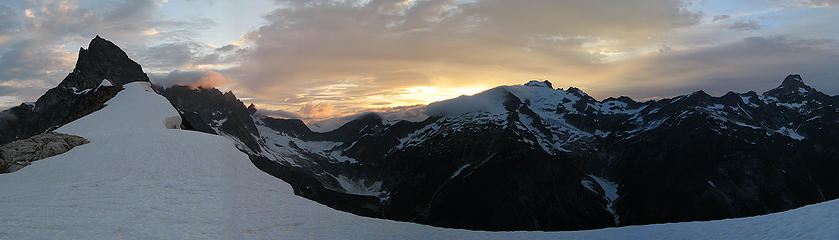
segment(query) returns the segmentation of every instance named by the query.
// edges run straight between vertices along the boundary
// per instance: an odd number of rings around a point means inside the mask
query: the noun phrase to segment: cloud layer
[[[221,20],[231,11],[218,2],[147,0],[131,1],[19,0],[0,4],[0,105],[7,108],[12,102],[31,101],[58,82],[71,70],[78,49],[97,33],[117,43],[150,74],[153,81],[161,85],[220,86],[259,106],[265,114],[305,119],[311,123],[340,122],[364,112],[377,111],[394,118],[418,119],[425,116],[413,106],[479,92],[498,85],[519,84],[532,79],[550,79],[556,87],[576,86],[598,98],[626,95],[639,99],[673,96],[700,89],[719,94],[729,91],[765,90],[774,87],[787,73],[802,73],[808,83],[831,94],[839,93],[836,63],[839,50],[835,33],[839,31],[839,4],[834,0],[791,0],[732,3],[717,1],[672,0],[602,1],[410,0],[277,0],[247,15],[260,19],[249,29],[227,36],[230,21]],[[209,44],[201,34],[232,40],[218,45]]]
[[[260,99],[272,95],[285,97],[268,100],[275,104],[301,106],[314,101],[328,101],[346,113],[370,107],[370,103],[377,102],[385,107],[430,101],[402,94],[416,87],[439,86],[485,89],[496,85],[534,78],[581,76],[614,55],[642,46],[674,29],[698,24],[702,13],[687,9],[687,3],[675,0],[611,1],[536,1],[525,4],[513,1],[464,1],[442,0],[416,1],[375,0],[371,1],[279,1],[283,6],[264,17],[270,23],[244,36],[253,49],[240,66],[223,72],[240,80],[240,87]],[[445,97],[455,97],[463,93],[453,93]]]
[[[150,75],[150,80],[155,84],[165,87],[169,87],[176,85],[189,86],[195,88],[199,87],[210,88],[217,86],[221,86],[229,83],[230,81],[217,72],[208,70],[186,71],[175,70],[167,74],[154,74]]]

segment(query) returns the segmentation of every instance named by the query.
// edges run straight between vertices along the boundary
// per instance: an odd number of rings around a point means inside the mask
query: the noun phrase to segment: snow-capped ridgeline
[[[529,132],[536,136],[538,141],[531,143],[551,153],[574,151],[568,145],[578,141],[587,141],[593,138],[604,138],[610,135],[618,137],[632,137],[644,132],[658,128],[662,123],[677,124],[685,118],[701,115],[718,125],[714,130],[720,132],[731,132],[740,127],[744,127],[762,131],[767,135],[780,134],[799,141],[807,137],[790,126],[780,126],[757,114],[772,108],[769,112],[777,112],[778,107],[791,110],[799,114],[807,114],[824,105],[818,98],[822,93],[804,84],[800,76],[792,74],[782,85],[759,96],[753,93],[732,94],[737,98],[712,97],[701,91],[688,95],[654,101],[636,102],[626,97],[614,98],[598,101],[576,88],[562,89],[552,89],[549,82],[532,81],[522,85],[501,86],[470,96],[465,96],[429,104],[427,110],[428,115],[443,117],[432,126],[428,126],[413,133],[408,137],[401,139],[402,146],[414,145],[438,131],[442,134],[451,129],[459,129],[477,123],[487,123],[502,126],[507,125],[507,115],[517,112],[519,116],[515,128]],[[599,125],[600,119],[628,119],[617,128],[605,128]],[[515,103],[517,100],[535,114],[536,119],[521,111]],[[680,109],[676,114],[658,112],[662,109]],[[579,122],[589,121],[590,127]],[[540,126],[552,133],[547,135]]]

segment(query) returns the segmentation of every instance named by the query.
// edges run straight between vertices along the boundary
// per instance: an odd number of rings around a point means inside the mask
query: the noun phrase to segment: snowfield
[[[785,212],[755,217],[714,221],[636,226],[585,231],[555,232],[482,232],[439,228],[422,225],[361,217],[335,210],[294,195],[290,186],[282,181],[260,171],[227,138],[191,131],[164,128],[164,119],[177,115],[176,110],[163,97],[156,94],[142,83],[130,83],[101,110],[62,127],[56,131],[86,137],[91,143],[77,147],[66,153],[39,161],[17,172],[0,175],[0,239],[290,239],[709,239],[839,239],[839,200],[820,203]]]

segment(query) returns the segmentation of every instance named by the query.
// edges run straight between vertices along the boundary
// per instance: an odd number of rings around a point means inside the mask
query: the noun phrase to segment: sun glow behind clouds
[[[339,100],[330,100],[326,98],[319,99],[315,96],[303,94],[296,97],[315,100],[305,103],[293,105],[277,105],[269,103],[256,103],[262,109],[271,112],[281,111],[291,113],[307,122],[316,121],[332,118],[339,118],[365,112],[385,112],[402,109],[406,106],[420,106],[465,95],[472,95],[489,89],[483,86],[463,87],[429,86],[414,86],[387,90],[380,93],[357,98],[350,98]],[[351,91],[359,85],[345,84],[324,86],[313,91],[321,96],[344,95],[346,91]],[[309,111],[314,106],[324,106],[330,106],[326,111]]]
[[[395,95],[390,101],[396,101],[393,103],[388,105],[380,106],[378,107],[391,107],[421,104],[426,104],[453,98],[464,95],[472,95],[488,89],[485,87],[456,87],[434,86],[417,86],[397,90]]]

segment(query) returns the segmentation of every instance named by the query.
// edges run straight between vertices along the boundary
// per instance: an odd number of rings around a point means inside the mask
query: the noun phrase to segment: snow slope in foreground
[[[163,128],[163,119],[175,115],[175,109],[162,97],[151,92],[142,83],[132,83],[107,103],[107,107],[61,128],[56,131],[83,136],[91,141],[64,154],[39,161],[17,172],[0,175],[0,239],[227,239],[250,238],[275,239],[607,239],[839,239],[839,201],[831,201],[772,215],[718,221],[666,224],[567,232],[481,232],[438,228],[415,224],[360,217],[328,208],[294,195],[289,185],[260,171],[227,140],[221,137],[197,132]]]

